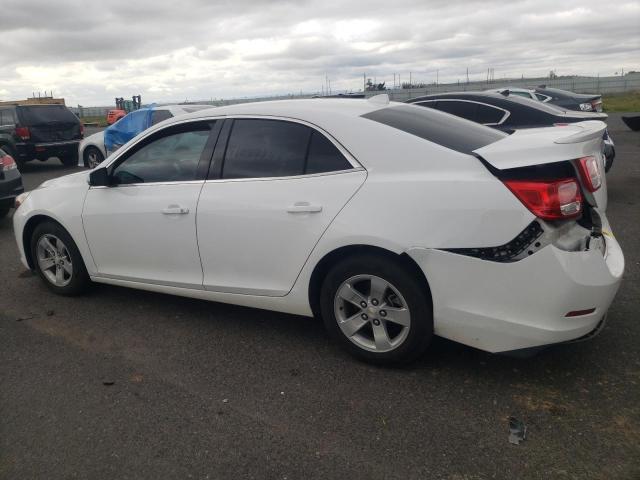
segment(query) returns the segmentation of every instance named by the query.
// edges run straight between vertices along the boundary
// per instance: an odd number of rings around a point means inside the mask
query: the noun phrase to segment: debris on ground
[[[514,417],[509,417],[509,431],[510,429],[509,438],[509,442],[515,445],[519,445],[521,441],[525,440],[526,436],[527,427],[523,422],[519,420]]]
[[[53,316],[55,314],[54,310],[47,310],[46,313],[47,316]]]
[[[106,380],[102,382],[104,386],[111,386],[115,384],[115,382],[111,380]]]

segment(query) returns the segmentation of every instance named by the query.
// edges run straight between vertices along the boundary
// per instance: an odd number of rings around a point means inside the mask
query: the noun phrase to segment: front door
[[[205,121],[170,126],[143,140],[131,148],[108,167],[113,186],[105,187],[91,187],[87,194],[83,211],[83,223],[89,246],[100,276],[111,278],[202,289],[202,272],[196,235],[196,213],[199,195],[204,183],[201,162],[208,163],[211,151],[208,146],[213,124]]]

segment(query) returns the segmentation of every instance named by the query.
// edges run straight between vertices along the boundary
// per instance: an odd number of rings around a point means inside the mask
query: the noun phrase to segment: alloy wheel
[[[407,337],[411,323],[411,315],[406,301],[397,288],[383,278],[373,275],[356,275],[343,282],[338,289],[334,301],[334,313],[341,331],[348,339],[359,347],[372,352],[387,352],[398,348]]]
[[[37,260],[39,268],[47,280],[54,285],[58,287],[63,287],[69,284],[73,275],[73,267],[70,254],[66,246],[61,239],[51,234],[45,234],[38,239],[37,248]]]

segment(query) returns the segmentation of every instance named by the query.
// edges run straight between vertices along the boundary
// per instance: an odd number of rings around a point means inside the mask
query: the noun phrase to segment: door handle
[[[288,213],[318,213],[322,211],[322,205],[313,205],[307,202],[296,202],[295,204],[288,207],[287,210]]]
[[[177,205],[171,205],[166,208],[162,210],[162,213],[167,215],[174,214],[187,214],[189,213],[189,209],[185,207],[181,207]]]

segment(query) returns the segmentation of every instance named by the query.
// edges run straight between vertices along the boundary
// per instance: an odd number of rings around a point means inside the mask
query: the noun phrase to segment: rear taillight
[[[570,219],[579,216],[582,210],[582,197],[578,183],[575,178],[554,180],[504,180],[505,184],[532,213],[543,220],[553,220]]]
[[[602,183],[602,178],[596,157],[592,156],[589,156],[578,159],[578,169],[585,188],[590,192],[594,192],[600,188]]]
[[[9,155],[5,155],[5,156],[0,157],[0,170],[5,171],[16,169],[17,169],[17,167],[16,163],[13,158]]]
[[[16,134],[20,139],[25,140],[29,140],[30,138],[30,132],[28,127],[24,127],[16,126],[15,131]]]

